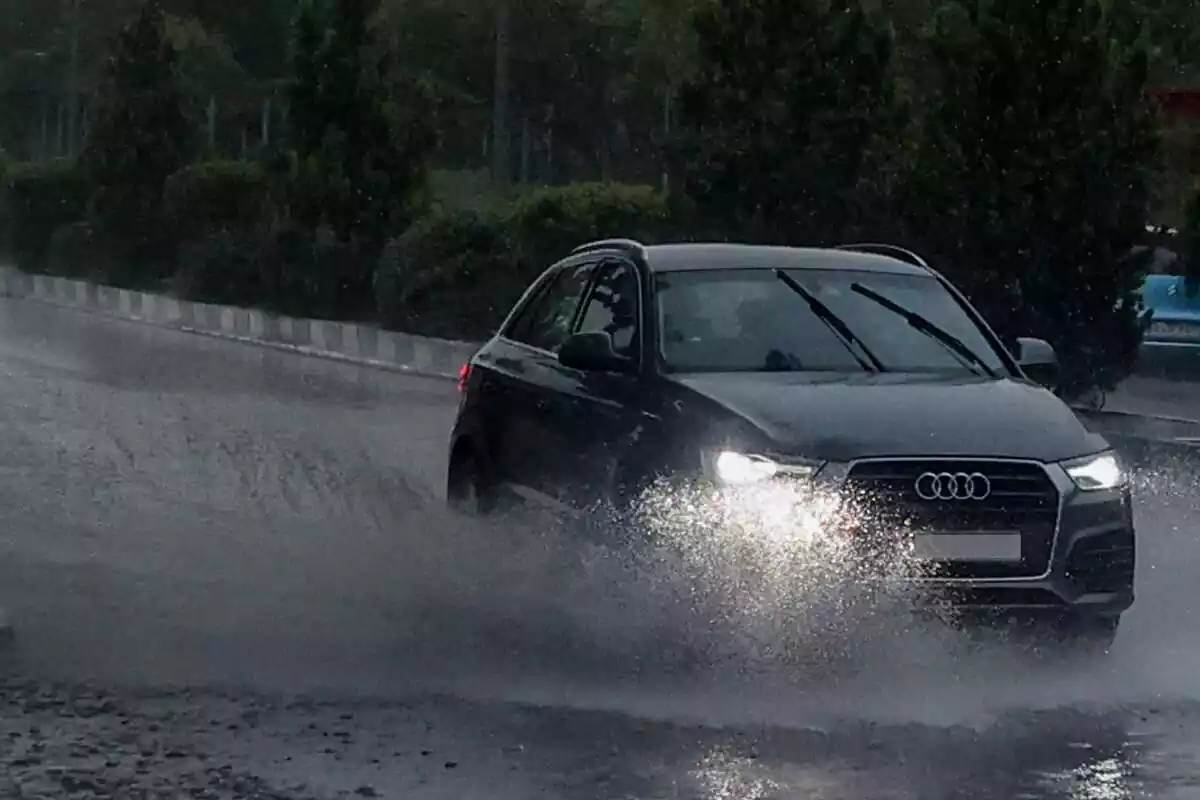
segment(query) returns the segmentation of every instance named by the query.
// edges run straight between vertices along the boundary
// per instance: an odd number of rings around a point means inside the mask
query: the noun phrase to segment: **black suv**
[[[1009,350],[956,289],[914,253],[884,244],[813,249],[721,244],[644,245],[624,239],[587,243],[550,268],[525,292],[496,335],[462,368],[460,407],[450,446],[447,498],[457,509],[484,514],[511,496],[567,510],[626,505],[654,482],[682,477],[731,488],[797,481],[821,485],[876,512],[875,522],[853,536],[917,547],[927,568],[912,578],[960,609],[1051,617],[1062,635],[1108,642],[1133,598],[1135,539],[1130,492],[1122,467],[1106,441],[1086,427],[1052,391],[1057,357],[1048,342],[1017,338]]]

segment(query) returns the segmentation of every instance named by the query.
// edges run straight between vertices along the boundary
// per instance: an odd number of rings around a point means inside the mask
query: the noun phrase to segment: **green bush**
[[[486,337],[497,325],[524,287],[517,278],[510,241],[500,219],[473,211],[464,210],[436,213],[416,223],[403,234],[389,242],[380,257],[375,276],[375,298],[378,318],[385,327],[441,337],[474,339]]]
[[[219,228],[180,243],[177,268],[171,282],[172,291],[183,299],[259,308],[299,317],[352,320],[369,320],[372,310],[369,277],[374,263],[369,250],[356,241],[338,241],[327,227],[312,232],[294,225],[282,225],[273,229]]]
[[[356,239],[339,240],[330,228],[323,226],[314,231],[295,225],[285,225],[268,232],[258,255],[264,290],[264,306],[293,316],[363,321],[371,318],[373,311],[371,290],[378,250]]]
[[[206,234],[258,225],[265,217],[269,208],[270,188],[266,172],[258,163],[217,160],[191,164],[171,175],[164,183],[164,206],[168,223],[182,241]]]
[[[75,161],[63,159],[44,163],[13,165],[4,181],[6,237],[10,254],[23,269],[38,271],[44,269],[51,238],[58,228],[83,220],[93,185],[86,171]]]
[[[388,328],[450,338],[480,339],[491,334],[530,282],[542,271],[584,242],[611,237],[634,238],[652,243],[673,236],[680,216],[666,195],[651,187],[604,183],[585,183],[533,190],[520,196],[506,211],[494,214],[466,209],[439,211],[421,220],[387,245],[376,268],[375,287],[376,312],[381,322]]]
[[[104,255],[102,247],[98,247],[97,236],[93,227],[88,221],[78,221],[60,227],[54,231],[48,244],[45,262],[45,271],[53,275],[75,279],[92,279],[104,273]]]
[[[197,238],[186,240],[180,244],[177,268],[172,284],[173,292],[177,297],[203,302],[247,306],[262,306],[267,297],[261,266],[262,234],[240,230],[220,229],[211,231]]]
[[[611,237],[632,238],[647,242],[660,241],[676,233],[677,223],[668,195],[649,186],[608,183],[579,183],[535,190],[518,198],[505,217],[504,225],[515,243],[520,280],[527,282],[552,263],[567,255],[573,248],[588,241]]]

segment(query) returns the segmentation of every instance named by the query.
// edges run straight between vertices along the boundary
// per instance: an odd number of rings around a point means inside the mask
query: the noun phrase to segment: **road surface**
[[[1141,375],[1135,375],[1126,380],[1122,385],[1108,396],[1105,406],[1106,410],[1155,415],[1194,420],[1200,420],[1200,382],[1193,381],[1173,380]]]
[[[443,448],[453,411],[453,386],[15,301],[0,301],[0,502],[0,605],[10,609],[19,633],[0,674],[0,797],[425,798],[651,798],[864,800],[1195,798],[1200,792],[1200,627],[1194,615],[1200,560],[1196,477],[1166,473],[1139,474],[1138,515],[1143,527],[1139,599],[1109,660],[1084,664],[1034,658],[989,641],[973,643],[884,607],[836,607],[820,589],[821,571],[719,577],[722,563],[642,566],[594,555],[586,572],[563,570],[552,528],[516,522],[485,529],[458,523],[440,511]]]

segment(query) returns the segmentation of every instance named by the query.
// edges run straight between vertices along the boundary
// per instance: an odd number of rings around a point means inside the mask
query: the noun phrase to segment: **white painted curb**
[[[455,378],[462,363],[469,359],[480,346],[476,343],[438,339],[383,330],[376,326],[280,316],[253,309],[182,301],[165,295],[130,291],[84,281],[28,274],[12,267],[0,267],[0,295],[74,308],[178,330],[414,374],[442,378]]]

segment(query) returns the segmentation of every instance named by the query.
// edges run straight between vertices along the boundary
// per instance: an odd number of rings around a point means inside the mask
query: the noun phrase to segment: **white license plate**
[[[1022,558],[1022,535],[1014,532],[994,533],[978,533],[965,532],[949,534],[916,534],[913,539],[912,556],[918,560],[988,562],[1019,562]]]
[[[1176,339],[1200,340],[1200,325],[1188,323],[1151,322],[1148,333],[1152,335]]]

